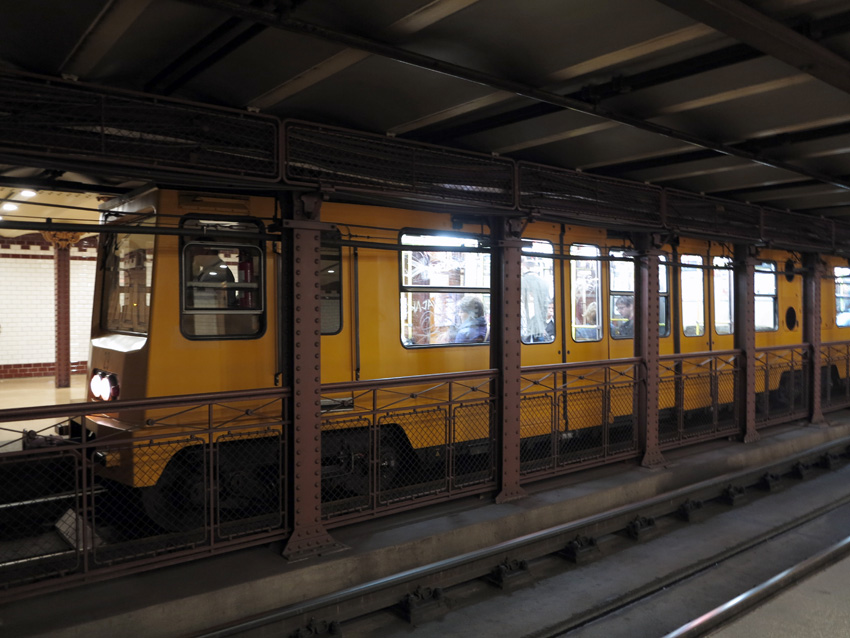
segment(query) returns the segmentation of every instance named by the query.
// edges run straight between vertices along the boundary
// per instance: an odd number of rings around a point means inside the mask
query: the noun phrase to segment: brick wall
[[[51,376],[55,368],[55,337],[54,266],[52,246],[39,235],[33,234],[14,238],[0,237],[0,378]],[[96,258],[96,238],[87,238],[71,249],[71,347],[72,373],[85,372],[88,355]]]

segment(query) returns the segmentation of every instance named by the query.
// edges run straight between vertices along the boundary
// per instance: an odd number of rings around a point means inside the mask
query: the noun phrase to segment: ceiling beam
[[[59,73],[83,78],[87,77],[106,56],[115,44],[120,41],[142,13],[147,9],[152,0],[109,0],[95,19],[89,26],[60,66]]]
[[[736,148],[633,116],[617,112],[597,104],[592,104],[539,89],[526,84],[408,50],[374,39],[339,31],[292,18],[279,12],[244,5],[236,0],[183,0],[194,4],[209,7],[276,29],[311,37],[357,49],[405,64],[501,91],[507,91],[519,96],[627,125],[641,130],[712,150],[803,175],[850,190],[850,179],[838,179],[814,170],[740,150]]]
[[[738,0],[657,0],[661,3],[742,42],[815,77],[828,84],[850,94],[850,61],[838,55],[817,42],[771,18]]]

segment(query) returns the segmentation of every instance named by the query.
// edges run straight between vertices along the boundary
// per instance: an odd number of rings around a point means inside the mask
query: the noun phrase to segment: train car
[[[286,368],[284,282],[281,243],[268,231],[280,221],[273,198],[154,189],[109,209],[106,217],[120,232],[104,233],[99,251],[89,368],[91,400],[136,399],[274,387]],[[321,216],[324,229],[320,260],[321,314],[321,381],[323,385],[487,370],[490,366],[491,267],[489,218],[353,204],[324,203]],[[520,422],[523,469],[532,471],[562,445],[575,452],[592,449],[636,450],[635,383],[610,384],[605,374],[634,374],[635,250],[626,234],[536,220],[526,224],[522,237],[521,342],[524,385],[533,390],[556,376],[545,366],[588,364],[571,382],[571,398],[553,407],[551,397],[524,396]],[[239,509],[264,498],[269,509],[279,497],[283,419],[278,405],[247,406],[237,435],[225,427],[205,440],[192,434],[210,422],[230,423],[225,412],[144,410],[104,413],[87,420],[86,429],[104,446],[99,471],[103,479],[140,490],[148,514],[165,529],[183,529],[196,525],[202,512],[203,444],[217,444],[216,480],[225,487],[218,506]],[[729,417],[734,409],[734,383],[718,385],[715,359],[706,374],[706,353],[732,351],[734,343],[731,249],[709,241],[680,238],[661,247],[658,272],[661,431],[681,432],[691,424],[705,424],[706,412],[721,404]],[[448,434],[443,413],[420,409],[430,401],[415,388],[398,403],[416,417],[381,423],[378,466],[383,484],[425,483],[443,466]],[[327,418],[322,437],[322,489],[328,498],[368,494],[372,436],[361,420],[345,416],[370,409],[364,394],[323,391],[322,408]],[[788,252],[763,251],[755,275],[757,346],[774,347],[800,343],[801,265]],[[476,473],[491,463],[493,432],[488,408],[453,426],[451,445],[458,473]],[[762,377],[759,393],[787,393],[793,362],[783,375]],[[155,434],[158,445],[139,444]]]

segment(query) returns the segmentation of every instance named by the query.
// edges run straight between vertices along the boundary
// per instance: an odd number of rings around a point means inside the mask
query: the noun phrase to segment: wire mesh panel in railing
[[[246,429],[233,431],[214,440],[214,472],[216,525],[218,537],[231,539],[253,533],[265,532],[280,528],[284,525],[284,455],[282,432],[278,429],[267,428],[263,430]]]
[[[95,470],[104,477],[101,482],[105,490],[92,501],[93,563],[100,566],[191,548],[209,542],[210,488],[209,461],[209,436],[186,436],[133,441],[93,447],[93,462],[102,466]]]
[[[378,500],[381,505],[447,491],[449,487],[447,462],[449,453],[448,412],[443,406],[429,409],[391,412],[380,417],[377,453],[374,462]]]
[[[521,397],[520,413],[521,448],[520,449],[521,473],[525,474],[555,468],[557,453],[554,445],[553,421],[554,399],[553,393],[546,394],[532,394]]]
[[[634,414],[635,386],[635,365],[630,363],[622,365],[603,364],[595,366],[578,367],[569,365],[542,373],[533,368],[523,371],[522,422],[523,443],[521,472],[528,477],[538,475],[573,471],[584,465],[602,463],[611,458],[622,458],[637,452],[636,424]]]
[[[0,589],[8,588],[76,572],[82,565],[83,537],[74,513],[83,501],[80,479],[81,455],[79,449],[54,449],[42,451],[0,454]]]
[[[791,348],[787,349],[765,350],[756,352],[756,421],[759,426],[786,421],[807,416],[808,410],[808,385],[810,360],[804,348]]]
[[[821,393],[822,409],[831,410],[847,407],[850,403],[850,344],[846,343],[838,344],[823,344],[821,348]]]
[[[452,462],[450,474],[452,488],[456,489],[495,482],[496,442],[494,423],[493,405],[491,401],[466,403],[454,408],[451,422],[453,427],[451,435],[452,445]]]
[[[323,516],[327,519],[354,518],[360,512],[388,511],[400,507],[412,507],[416,499],[451,498],[456,491],[485,488],[495,482],[495,443],[493,435],[492,376],[463,374],[419,377],[399,382],[395,380],[368,381],[328,386],[323,390],[322,463],[322,488]]]

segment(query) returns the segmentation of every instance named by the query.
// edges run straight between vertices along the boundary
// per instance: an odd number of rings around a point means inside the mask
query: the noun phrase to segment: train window
[[[490,258],[488,253],[481,250],[478,239],[470,236],[452,235],[423,235],[403,234],[400,243],[418,248],[401,251],[401,297],[400,301],[402,342],[407,347],[439,345],[484,343],[489,341],[490,289]]]
[[[722,335],[734,334],[734,292],[732,261],[730,257],[715,256],[712,261],[713,271],[714,324],[715,334]]]
[[[262,276],[263,266],[262,252],[258,246],[243,244],[196,243],[187,243],[183,249],[183,307],[181,327],[186,336],[198,338],[247,337],[258,336],[262,330],[263,300]]]
[[[598,341],[602,338],[602,328],[599,320],[603,313],[598,309],[601,302],[599,297],[600,283],[600,261],[601,251],[597,246],[580,244],[570,245],[571,265],[572,315],[572,339],[577,342]]]
[[[338,334],[342,328],[342,307],[341,250],[340,246],[322,242],[320,254],[320,270],[319,274],[321,294],[321,333],[325,335]],[[331,237],[323,232],[323,240]]]
[[[153,258],[154,236],[138,234],[107,235],[105,243],[104,278],[102,314],[102,325],[106,330],[139,334],[147,334],[149,325],[150,293]]]
[[[669,308],[669,294],[668,277],[669,269],[667,263],[667,257],[661,254],[659,257],[659,336],[664,337],[670,335]]]
[[[609,255],[612,259],[609,263],[610,322],[611,330],[611,336],[616,339],[634,338],[634,260],[627,257],[624,251],[610,251]]]
[[[703,267],[703,257],[698,255],[681,255],[682,324],[684,336],[702,336],[705,332],[705,313]]]
[[[834,267],[835,293],[836,315],[836,326],[841,327],[846,327],[850,326],[850,268],[846,267]]]
[[[772,262],[762,262],[755,265],[754,282],[755,308],[755,331],[778,331],[778,318],[777,281],[776,264]]]
[[[555,338],[554,297],[554,260],[552,259],[553,249],[551,242],[531,240],[523,240],[521,292],[521,339],[523,343],[551,343]]]

